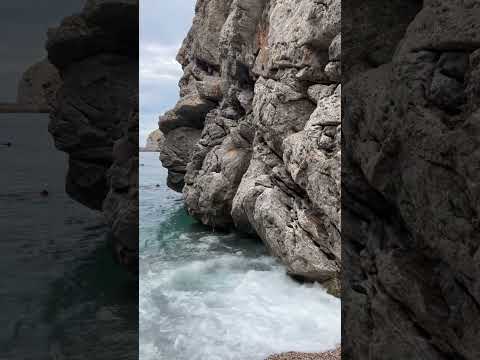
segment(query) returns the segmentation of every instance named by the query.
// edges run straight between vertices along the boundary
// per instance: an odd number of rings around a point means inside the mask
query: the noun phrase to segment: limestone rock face
[[[52,107],[55,101],[58,88],[61,86],[61,79],[57,70],[49,61],[45,59],[33,65],[25,71],[18,85],[17,102],[19,105],[23,105],[39,109],[41,111],[47,110]]]
[[[259,236],[273,254],[283,262],[291,275],[309,281],[318,281],[337,289],[341,261],[340,240],[340,90],[340,1],[288,0],[198,0],[193,25],[177,57],[185,72],[180,82],[180,100],[174,109],[160,118],[159,126],[167,138],[160,158],[169,171],[169,184],[174,190],[183,191],[188,212],[205,224],[218,228],[233,227]]]
[[[56,147],[70,155],[66,189],[70,196],[90,208],[103,211],[111,227],[118,259],[133,271],[138,271],[136,262],[138,251],[138,61],[138,1],[122,0],[88,1],[82,13],[66,18],[58,28],[49,29],[47,47],[49,60],[58,70],[64,82],[57,93],[57,98],[51,113],[49,129],[55,140]]]
[[[158,129],[150,133],[146,141],[145,147],[141,147],[139,151],[148,152],[159,152],[162,147],[165,140],[165,138],[162,132]]]
[[[385,359],[384,354],[396,354],[390,359],[480,359],[480,347],[478,342],[480,309],[480,233],[479,229],[480,191],[480,25],[480,5],[474,1],[402,1],[403,5],[416,11],[392,12],[389,19],[405,26],[385,35],[397,50],[382,54],[375,66],[356,67],[355,59],[347,66],[349,83],[344,83],[344,106],[343,130],[345,146],[342,150],[342,218],[344,286],[342,290],[343,321],[350,325],[344,328],[342,350],[346,358],[365,359]],[[361,28],[368,29],[376,23],[378,16],[369,17],[364,14],[356,19],[365,22]],[[344,50],[352,54],[361,45],[352,43],[352,50],[344,42]],[[400,12],[405,19],[398,22]]]

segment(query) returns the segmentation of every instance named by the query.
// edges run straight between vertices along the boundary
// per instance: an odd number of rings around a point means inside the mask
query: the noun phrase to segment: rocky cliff
[[[56,92],[61,84],[61,80],[57,69],[46,59],[33,65],[25,71],[18,85],[17,96],[17,104],[22,107],[29,108],[35,108],[39,111],[47,111],[52,107],[56,97]]]
[[[168,185],[183,194],[188,212],[203,223],[214,228],[233,228],[258,235],[272,253],[284,263],[292,276],[309,281],[318,281],[336,289],[341,260],[340,231],[340,94],[340,1],[289,0],[198,0],[192,27],[176,59],[183,65],[184,74],[180,82],[180,99],[175,108],[160,118],[159,126],[166,138],[161,154],[163,165],[169,169]]]
[[[480,233],[479,229],[480,187],[480,3],[476,1],[403,1],[391,1],[387,7],[384,1],[368,0],[362,7],[345,6],[342,15],[346,20],[342,30],[344,78],[343,100],[342,197],[343,279],[342,286],[343,355],[348,359],[479,359],[480,307]]]
[[[159,152],[161,149],[165,140],[165,138],[162,132],[158,129],[150,133],[146,141],[145,147],[141,147],[139,151],[150,152]]]
[[[102,211],[111,227],[117,258],[132,271],[138,271],[138,61],[138,0],[89,0],[81,13],[64,19],[59,27],[49,30],[47,46],[49,60],[58,70],[62,79],[51,114],[50,131],[58,148],[69,155],[69,166],[66,188],[70,196],[90,208]]]

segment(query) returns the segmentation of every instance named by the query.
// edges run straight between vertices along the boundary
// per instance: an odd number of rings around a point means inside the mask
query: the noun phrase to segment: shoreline
[[[312,353],[292,352],[288,352],[276,354],[271,355],[264,360],[341,360],[341,347],[339,346],[335,349],[319,353]]]

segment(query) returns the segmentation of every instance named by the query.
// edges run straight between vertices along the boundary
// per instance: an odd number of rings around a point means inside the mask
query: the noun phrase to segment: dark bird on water
[[[12,143],[11,142],[5,142],[7,143],[2,143],[0,144],[7,147],[11,147],[12,145]]]
[[[43,189],[40,194],[42,195],[40,196],[47,197],[49,194],[48,190],[44,189]]]

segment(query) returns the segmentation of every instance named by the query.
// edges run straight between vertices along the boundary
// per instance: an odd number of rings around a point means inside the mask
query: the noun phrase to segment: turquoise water
[[[34,114],[0,114],[0,142],[11,142],[14,146],[6,147],[0,146],[0,227],[1,231],[0,250],[2,257],[0,264],[0,359],[82,359],[86,356],[93,359],[137,359],[138,344],[137,283],[113,262],[106,240],[106,229],[100,214],[85,208],[69,198],[65,192],[66,156],[54,148],[53,140],[47,130],[49,116]],[[48,197],[41,197],[39,192],[46,188],[50,192]]]
[[[266,253],[260,241],[236,234],[214,232],[196,223],[184,210],[181,195],[169,190],[165,185],[167,172],[161,166],[157,153],[140,153],[140,286],[140,360],[147,360],[250,360],[263,359],[270,354],[285,351],[322,351],[335,347],[340,341],[340,301],[329,295],[317,285],[300,285],[287,276],[283,267]]]

